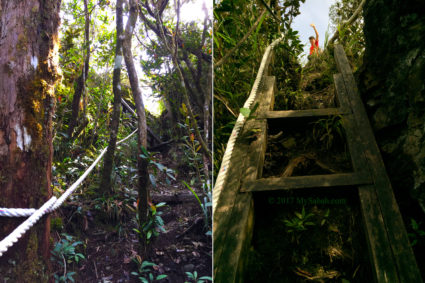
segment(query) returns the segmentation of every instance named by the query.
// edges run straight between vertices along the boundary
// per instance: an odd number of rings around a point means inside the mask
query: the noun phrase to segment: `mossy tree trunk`
[[[105,194],[110,194],[112,186],[111,182],[111,178],[114,162],[114,155],[116,147],[117,138],[121,108],[121,90],[120,81],[122,60],[123,28],[123,15],[122,0],[118,0],[116,6],[116,39],[115,62],[113,72],[113,92],[114,94],[113,111],[110,124],[110,137],[107,151],[105,155],[100,187],[101,191]]]
[[[20,1],[0,1],[0,8],[0,199],[0,207],[23,208],[38,208],[51,197],[51,171],[53,151],[52,142],[52,117],[55,106],[54,88],[59,78],[57,69],[58,63],[58,35],[60,0],[22,0]],[[49,261],[49,249],[50,227],[49,217],[44,217],[32,228],[11,248],[0,259],[0,278],[10,278],[10,282],[44,282],[48,273],[46,265]],[[0,238],[2,239],[21,223],[23,219],[0,218]]]

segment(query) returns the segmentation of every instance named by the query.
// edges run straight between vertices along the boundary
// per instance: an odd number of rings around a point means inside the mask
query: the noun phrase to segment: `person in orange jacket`
[[[319,35],[315,25],[312,23],[310,26],[314,29],[316,37],[312,36],[309,37],[310,42],[311,44],[310,48],[310,52],[309,57],[314,54],[316,54],[316,56],[319,52]]]

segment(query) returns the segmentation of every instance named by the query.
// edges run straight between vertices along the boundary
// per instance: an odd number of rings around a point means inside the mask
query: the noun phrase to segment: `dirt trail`
[[[135,203],[128,203],[128,195],[122,194],[116,198],[110,212],[116,216],[107,215],[95,207],[100,204],[94,200],[78,201],[72,203],[63,209],[60,216],[64,219],[65,224],[63,229],[54,233],[54,242],[58,241],[61,233],[66,233],[74,236],[85,244],[85,248],[83,252],[86,258],[79,264],[77,273],[75,276],[76,282],[140,282],[138,278],[130,273],[137,270],[137,266],[133,259],[137,257],[140,249],[138,235],[133,229],[137,228],[135,220]],[[165,233],[161,233],[150,243],[147,256],[144,260],[158,264],[153,270],[155,277],[160,274],[165,274],[169,276],[159,282],[184,282],[188,280],[185,272],[197,272],[199,276],[208,276],[212,274],[211,236],[207,236],[204,224],[203,212],[196,199],[182,183],[183,180],[190,183],[190,177],[179,173],[176,180],[172,180],[170,185],[159,185],[166,182],[160,177],[157,181],[158,187],[152,190],[152,200],[154,204],[167,200],[167,206],[157,209],[163,212],[161,216],[164,222]],[[171,166],[174,162],[160,155],[156,155],[157,160],[166,166]],[[196,191],[200,196],[203,192],[198,186],[194,185]],[[137,195],[136,191],[131,190],[127,193]],[[64,270],[58,266],[54,266],[54,270]]]

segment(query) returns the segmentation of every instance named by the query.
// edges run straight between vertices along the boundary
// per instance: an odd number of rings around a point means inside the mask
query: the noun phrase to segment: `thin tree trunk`
[[[104,158],[104,164],[102,172],[102,176],[100,186],[101,191],[105,194],[110,194],[112,190],[111,183],[111,179],[114,161],[114,155],[116,146],[118,129],[119,129],[119,124],[121,105],[121,90],[120,81],[122,60],[123,32],[123,4],[122,0],[117,0],[116,9],[116,38],[115,61],[113,72],[113,90],[114,96],[113,111],[110,124],[110,138],[107,151]]]
[[[84,64],[81,75],[77,79],[76,85],[73,98],[72,105],[72,112],[71,119],[69,123],[68,132],[69,139],[72,139],[73,137],[74,128],[77,126],[80,106],[80,102],[82,94],[86,91],[85,86],[88,75],[90,58],[90,15],[88,9],[88,0],[84,0],[85,25],[85,36],[84,40],[85,58]]]
[[[210,110],[212,106],[212,66],[208,66],[205,96],[203,114],[204,112],[204,134],[205,140],[208,145],[212,145],[212,136],[211,138],[212,126],[211,127],[212,117]],[[202,35],[201,48],[204,44],[206,39],[208,19],[208,11],[204,3],[203,9],[205,14],[204,27]],[[208,161],[205,155],[203,155],[204,167],[204,172],[206,180],[210,180],[210,169],[209,165],[212,163]],[[200,78],[202,71],[202,62],[199,54],[198,59],[198,64],[197,68],[198,78]]]
[[[38,208],[51,197],[51,173],[53,152],[52,141],[52,118],[55,107],[54,87],[59,79],[57,70],[58,62],[58,35],[60,0],[23,0],[19,1],[0,1],[0,151],[0,207],[21,208]],[[43,218],[33,227],[11,248],[0,259],[0,278],[6,273],[11,282],[46,282],[48,277],[50,223],[49,216]],[[14,219],[1,217],[0,222],[0,240],[6,236],[23,221],[22,218]],[[15,261],[17,265],[10,265],[10,261]]]
[[[209,145],[212,143],[212,138],[211,136],[212,128],[211,124],[212,116],[210,111],[212,102],[211,98],[212,96],[212,66],[210,66],[207,73],[207,89],[205,97],[204,108],[204,135],[206,143]],[[210,170],[209,166],[212,162],[208,162],[208,158],[204,155],[203,154],[204,168],[204,172],[206,180],[210,180],[210,173],[209,175]]]
[[[185,79],[182,71],[179,65],[177,55],[178,45],[177,45],[179,29],[180,9],[180,1],[177,1],[177,5],[176,9],[177,19],[176,30],[172,38],[171,47],[166,37],[163,26],[160,26],[157,35],[161,38],[167,49],[171,54],[173,63],[177,70],[181,81],[184,86],[183,89],[183,98],[187,108],[188,114],[191,120],[192,125],[194,129],[196,137],[200,143],[202,151],[206,156],[209,162],[213,161],[212,160],[211,152],[207,144],[200,133],[198,124],[192,109],[188,93],[186,88]],[[162,23],[159,13],[156,13],[156,20],[158,24]],[[142,16],[142,18],[149,26],[153,25],[146,20],[146,17]]]
[[[207,144],[200,133],[198,124],[196,119],[193,113],[188,94],[186,89],[184,86],[183,91],[183,97],[187,107],[188,113],[191,119],[196,136],[201,145],[201,149],[211,163],[212,160],[211,153]],[[172,48],[168,48],[171,52],[174,63],[176,67],[181,80],[184,84],[184,78],[183,73],[178,63],[177,56],[177,52],[178,48],[177,43],[176,44],[179,31],[180,4],[180,0],[177,0],[176,15],[177,13],[177,21],[175,35],[173,38],[173,43]],[[166,41],[165,33],[162,33],[164,41]],[[163,31],[163,29],[160,30]]]
[[[146,116],[142,94],[139,87],[139,82],[136,70],[134,64],[131,49],[131,43],[133,31],[137,20],[138,6],[136,0],[130,0],[130,14],[126,26],[124,37],[124,44],[123,48],[124,58],[132,91],[136,106],[136,111],[138,115],[138,157],[139,191],[138,189],[139,199],[139,204],[138,208],[140,224],[146,223],[148,212],[148,201],[150,201],[149,190],[148,165],[147,160],[140,157],[142,153],[141,147],[147,148],[147,129]]]

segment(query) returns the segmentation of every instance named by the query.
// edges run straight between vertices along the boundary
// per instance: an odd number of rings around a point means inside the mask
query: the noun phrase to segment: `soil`
[[[167,278],[157,282],[185,282],[189,281],[185,272],[197,272],[198,276],[212,276],[212,237],[206,235],[207,230],[204,224],[203,212],[195,198],[182,183],[182,179],[189,183],[190,179],[189,174],[177,174],[177,179],[167,186],[164,176],[157,180],[158,187],[151,191],[152,203],[157,204],[165,199],[168,201],[167,206],[157,209],[163,212],[161,216],[164,222],[165,233],[161,233],[151,241],[145,258],[140,257],[139,235],[132,229],[137,228],[135,217],[136,205],[134,196],[138,193],[133,189],[119,191],[110,205],[92,199],[88,200],[76,199],[61,210],[61,215],[56,215],[63,219],[63,228],[52,234],[54,243],[58,241],[62,232],[73,236],[84,243],[84,249],[78,250],[84,254],[86,259],[73,268],[76,273],[74,277],[76,282],[141,282],[131,272],[137,271],[137,265],[134,260],[138,258],[157,264],[152,270],[155,277],[161,274],[166,274]],[[173,164],[170,160],[158,154],[156,158],[166,166]],[[202,195],[202,190],[196,183],[194,187],[198,195]],[[64,270],[55,262],[52,270]]]

